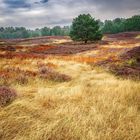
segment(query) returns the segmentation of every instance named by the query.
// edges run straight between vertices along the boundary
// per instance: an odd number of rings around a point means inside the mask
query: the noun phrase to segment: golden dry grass
[[[138,36],[135,38],[139,39],[140,37],[140,35],[136,35]]]
[[[66,61],[58,59],[46,59],[42,60],[36,59],[37,60],[29,59],[20,61],[19,59],[14,59],[10,60],[4,59],[0,59],[0,69],[4,69],[6,67],[19,67],[22,69],[29,69],[33,71],[37,71],[37,64],[38,62],[46,64],[48,63],[53,64],[56,66],[55,70],[62,73],[66,74],[72,77],[71,81],[62,83],[58,83],[51,81],[42,80],[37,77],[34,81],[30,76],[28,85],[21,85],[13,83],[11,86],[13,88],[17,91],[18,95],[17,99],[9,105],[3,108],[0,108],[0,139],[3,140],[139,140],[140,138],[140,82],[136,82],[128,79],[129,80],[118,79],[112,75],[103,71],[102,69],[92,68],[88,65],[72,61]]]

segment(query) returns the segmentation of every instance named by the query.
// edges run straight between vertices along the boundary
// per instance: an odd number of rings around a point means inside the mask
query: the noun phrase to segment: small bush
[[[42,74],[41,73],[40,78],[45,79],[51,80],[57,82],[66,82],[71,80],[71,77],[68,76],[64,74],[57,73],[55,72],[56,73]]]
[[[39,74],[48,74],[53,73],[53,70],[51,68],[43,66],[39,67]]]
[[[135,59],[131,59],[129,60],[125,63],[129,66],[136,66],[137,64],[137,60]]]
[[[2,86],[0,86],[0,106],[2,107],[8,104],[14,100],[17,96],[17,95],[16,91],[8,87]]]
[[[57,82],[66,82],[71,80],[71,77],[67,75],[59,73],[60,72],[56,72],[52,69],[44,66],[42,67],[40,67],[39,70],[39,77],[43,79],[46,79],[51,80]]]

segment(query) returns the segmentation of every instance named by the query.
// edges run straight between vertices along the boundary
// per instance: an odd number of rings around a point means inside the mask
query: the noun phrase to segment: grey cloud
[[[73,18],[83,13],[89,13],[97,19],[105,20],[106,19],[112,19],[118,17],[129,17],[133,15],[138,14],[140,13],[140,0],[0,0],[1,3],[0,8],[0,26],[24,26],[29,28],[33,28],[47,26],[63,25],[67,25],[71,24]]]

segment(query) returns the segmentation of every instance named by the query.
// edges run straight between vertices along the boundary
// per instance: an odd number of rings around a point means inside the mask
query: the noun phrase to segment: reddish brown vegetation
[[[0,58],[12,59],[13,58],[25,59],[36,58],[34,59],[38,58],[42,58],[41,59],[47,58],[47,56],[42,54],[26,53],[22,53],[24,52],[15,53],[7,52],[3,54],[0,54]]]
[[[39,53],[43,53],[48,50],[52,48],[55,48],[55,46],[43,45],[38,46],[40,47],[35,47],[30,50],[32,52]]]
[[[16,48],[11,46],[0,46],[0,51],[16,51]]]
[[[139,79],[140,77],[140,47],[135,47],[131,49],[130,49],[127,51],[123,52],[120,56],[121,61],[127,62],[123,64],[125,65],[120,66],[122,67],[116,65],[116,66],[111,67],[111,70],[117,75],[125,76],[129,77],[133,77]]]
[[[47,36],[45,37],[38,37],[26,39],[4,39],[2,40],[1,38],[0,42],[3,42],[0,45],[0,51],[8,51],[10,52],[17,51],[21,53],[23,52],[23,51],[28,53],[29,52],[42,53],[47,50],[51,48],[54,48],[55,46],[44,45],[47,43],[47,44],[50,43],[48,44],[55,42],[57,40],[70,40],[70,38],[66,36]]]
[[[113,38],[119,40],[121,40],[126,39],[124,40],[129,39],[133,39],[139,35],[139,32],[123,32],[125,33],[111,34],[110,34],[105,35],[109,38]]]
[[[14,58],[25,59],[31,59],[29,58],[35,59],[40,58],[38,59],[43,59],[47,58],[50,59],[54,58],[61,59],[68,61],[72,61],[71,60],[80,62],[85,63],[85,62],[94,65],[109,67],[115,67],[112,69],[116,69],[117,72],[118,70],[118,63],[119,65],[130,59],[136,59],[138,66],[134,68],[131,66],[131,71],[130,68],[123,67],[123,68],[124,69],[119,71],[123,71],[127,69],[128,73],[135,73],[134,69],[136,69],[136,71],[139,71],[139,66],[140,58],[137,56],[140,56],[139,47],[133,47],[133,45],[140,42],[138,38],[137,40],[136,37],[139,33],[140,32],[132,32],[130,33],[123,33],[112,35],[106,35],[105,39],[103,41],[96,43],[86,44],[86,45],[79,43],[74,43],[72,42],[60,44],[59,46],[45,45],[39,45],[39,43],[45,43],[45,41],[49,41],[52,39],[70,39],[67,37],[46,37],[38,38],[26,39],[10,40],[6,40],[8,44],[12,43],[10,44],[18,43],[15,47],[17,49],[23,49],[23,46],[17,45],[20,44],[26,44],[26,42],[30,44],[32,43],[36,43],[36,45],[28,47],[26,46],[25,52],[19,51],[20,52],[16,52],[10,51],[9,47],[5,48],[6,52],[0,54],[0,58],[5,58],[10,59]],[[53,64],[46,64],[45,66],[49,67],[50,68],[56,68],[58,67]],[[89,52],[93,51],[94,52],[89,54],[91,55],[83,55],[85,51],[89,51]],[[120,46],[117,48],[118,44]],[[110,46],[112,45],[113,47]],[[93,53],[96,52],[98,53]],[[76,54],[78,55],[73,55]]]
[[[140,68],[136,67],[124,66],[121,66],[113,65],[109,67],[109,70],[114,74],[118,76],[120,76],[124,78],[131,78],[137,80],[139,80],[140,78]]]
[[[28,80],[30,77],[35,78],[35,77],[37,74],[37,73],[32,71],[26,70],[22,70],[19,68],[5,68],[7,69],[0,70],[0,73],[1,85],[10,85],[16,83],[21,85],[29,83],[28,82]]]
[[[95,49],[96,47],[96,45],[90,44],[92,45],[89,44],[87,45],[63,45],[51,48],[47,50],[42,52],[44,54],[46,54],[51,55],[49,54],[54,55],[62,55],[60,56],[65,55],[69,55],[78,53],[86,51]]]
[[[134,58],[138,59],[139,63],[140,61],[140,46],[139,46],[132,48],[127,51],[122,53],[120,56],[122,58],[129,59]]]
[[[21,70],[21,69],[17,67],[18,68],[9,68],[5,69],[5,72],[8,73],[13,73],[18,74],[25,73],[23,74],[30,76],[34,76],[32,77],[36,76],[36,72],[31,71],[27,70]]]
[[[59,67],[55,64],[51,63],[47,63],[46,66],[52,68],[56,68]]]
[[[0,105],[1,107],[6,105],[13,101],[17,96],[17,95],[16,91],[8,87],[0,86]]]
[[[59,73],[60,72],[56,72],[51,68],[43,66],[42,66],[40,67],[39,68],[39,77],[42,79],[46,79],[57,82],[67,82],[71,80],[71,77],[67,75]]]
[[[2,39],[4,40],[1,39],[0,41],[5,42],[7,44],[15,44],[22,43],[27,44],[25,43],[30,44],[40,44],[49,42],[50,40],[57,39],[59,40],[64,39],[71,39],[67,36],[46,36],[42,37],[38,37],[23,39]]]

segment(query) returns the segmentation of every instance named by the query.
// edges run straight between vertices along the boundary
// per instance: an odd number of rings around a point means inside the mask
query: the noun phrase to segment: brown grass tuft
[[[25,74],[21,74],[19,75],[15,78],[15,82],[19,84],[20,85],[27,85],[29,81],[27,76]]]

